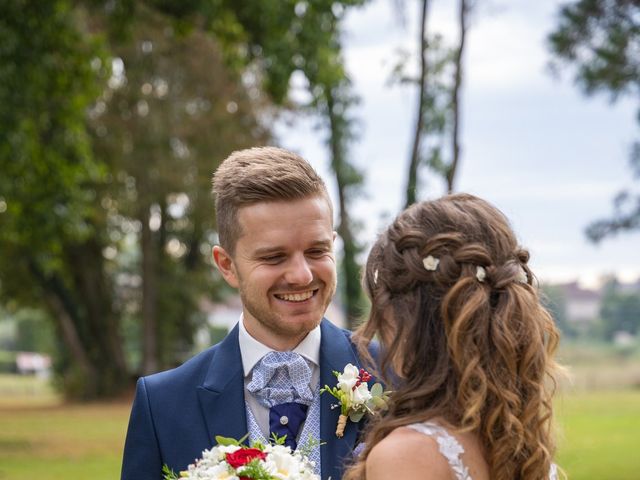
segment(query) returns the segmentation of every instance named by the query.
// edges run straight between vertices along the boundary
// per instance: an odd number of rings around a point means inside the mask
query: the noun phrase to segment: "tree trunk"
[[[109,366],[125,373],[127,369],[118,322],[113,310],[112,290],[105,276],[105,269],[101,246],[96,239],[91,239],[84,244],[71,249],[66,256],[71,264],[75,266],[73,270],[74,282],[74,288],[82,299],[87,318],[87,335],[91,338],[97,352],[100,352],[95,360],[99,362],[106,358]]]
[[[53,315],[56,322],[58,331],[60,332],[64,343],[70,352],[73,359],[73,363],[78,367],[86,385],[85,393],[87,397],[93,397],[96,389],[95,382],[97,375],[96,369],[90,360],[84,345],[79,336],[74,320],[64,306],[64,302],[52,291],[45,292],[45,301]]]
[[[120,393],[128,384],[128,373],[118,321],[113,308],[112,290],[106,277],[102,246],[97,238],[90,238],[87,242],[68,249],[65,256],[72,267],[73,289],[82,305],[82,338],[97,373],[96,396],[110,396]]]
[[[142,209],[140,217],[142,224],[141,232],[142,278],[142,304],[141,308],[142,320],[142,341],[143,349],[142,374],[146,375],[157,372],[159,368],[158,355],[158,337],[156,272],[157,268],[156,249],[154,244],[153,233],[150,226],[151,212],[150,206],[146,205]]]
[[[421,141],[423,137],[424,123],[425,101],[427,85],[427,73],[428,69],[427,58],[428,41],[427,40],[427,22],[428,0],[422,0],[420,35],[420,61],[419,96],[418,108],[411,156],[409,166],[406,190],[406,197],[405,208],[416,202],[417,198],[418,176],[418,170],[420,162],[421,152]]]
[[[62,279],[54,274],[46,274],[34,259],[29,259],[28,262],[30,271],[42,289],[45,302],[50,312],[62,339],[63,343],[71,357],[73,365],[77,367],[76,375],[80,377],[74,379],[71,392],[68,381],[63,381],[63,387],[67,395],[83,398],[93,398],[97,396],[99,390],[97,383],[100,378],[99,371],[91,360],[89,347],[84,340],[81,329],[82,325],[79,313],[79,307],[73,299],[71,293],[66,287]],[[71,370],[66,369],[62,372],[64,380],[68,380]]]
[[[447,188],[449,193],[454,192],[454,180],[459,165],[460,151],[459,137],[461,118],[460,112],[459,99],[462,82],[462,61],[465,45],[467,26],[467,15],[469,11],[468,0],[460,0],[459,18],[460,38],[454,61],[454,82],[452,92],[452,98],[451,102],[452,108],[452,159],[446,174]]]
[[[342,266],[344,274],[345,302],[347,317],[347,328],[354,329],[361,315],[360,306],[361,293],[360,282],[360,268],[356,259],[359,249],[354,238],[351,220],[348,212],[347,199],[347,188],[354,183],[348,177],[347,172],[350,166],[346,165],[345,152],[345,138],[348,134],[348,127],[345,123],[344,118],[336,113],[336,96],[333,90],[327,87],[326,92],[327,108],[330,130],[329,144],[331,153],[333,169],[336,175],[339,201],[339,224],[337,230],[343,242],[343,253]]]

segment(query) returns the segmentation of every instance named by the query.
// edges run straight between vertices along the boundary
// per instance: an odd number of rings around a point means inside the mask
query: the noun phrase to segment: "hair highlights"
[[[439,418],[461,431],[475,432],[484,448],[491,478],[497,480],[530,480],[548,478],[554,447],[551,431],[552,398],[556,365],[552,359],[559,337],[552,318],[541,304],[528,265],[529,254],[520,248],[505,216],[487,202],[468,194],[455,194],[433,201],[416,204],[402,212],[374,246],[368,260],[363,281],[372,303],[369,321],[360,328],[356,336],[365,358],[368,344],[376,334],[383,348],[380,371],[393,373],[386,376],[395,391],[389,412],[373,424],[366,440],[366,449],[345,478],[350,480],[365,478],[364,463],[373,446],[397,427]],[[430,256],[439,259],[435,268],[424,260]]]

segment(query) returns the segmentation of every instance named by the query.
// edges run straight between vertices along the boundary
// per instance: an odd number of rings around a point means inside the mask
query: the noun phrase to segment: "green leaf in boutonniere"
[[[356,423],[360,421],[363,417],[365,413],[366,412],[360,411],[356,412],[352,412],[349,414],[349,418],[352,422]]]

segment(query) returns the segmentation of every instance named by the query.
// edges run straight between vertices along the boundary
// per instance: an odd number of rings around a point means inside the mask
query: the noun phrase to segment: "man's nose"
[[[313,279],[313,275],[307,258],[303,255],[296,255],[290,260],[285,277],[286,282],[292,285],[307,285],[311,283]]]

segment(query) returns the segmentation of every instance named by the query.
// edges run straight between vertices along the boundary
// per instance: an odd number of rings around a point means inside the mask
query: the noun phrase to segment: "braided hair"
[[[365,450],[345,476],[347,480],[365,479],[365,461],[372,448],[395,428],[436,418],[442,419],[459,431],[474,432],[481,442],[492,480],[528,480],[548,478],[554,449],[550,425],[552,412],[551,397],[555,388],[553,356],[559,337],[552,318],[540,302],[532,273],[528,266],[529,253],[520,247],[506,217],[488,202],[469,194],[455,194],[414,205],[405,210],[379,238],[370,253],[362,281],[372,303],[369,320],[360,327],[355,337],[366,359],[368,342],[376,335],[384,349],[378,370],[394,390],[390,410],[374,423],[367,436]]]

